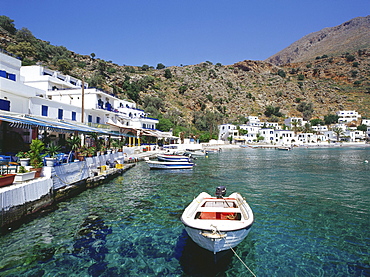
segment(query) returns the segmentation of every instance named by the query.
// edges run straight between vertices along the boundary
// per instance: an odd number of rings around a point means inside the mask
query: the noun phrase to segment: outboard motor
[[[216,188],[216,197],[219,198],[223,198],[226,194],[226,187],[224,186],[220,186]]]

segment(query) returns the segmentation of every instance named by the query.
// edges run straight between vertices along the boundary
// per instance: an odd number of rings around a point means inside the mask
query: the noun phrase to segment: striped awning
[[[70,122],[48,118],[48,119],[41,118],[28,115],[20,114],[6,114],[0,113],[0,120],[8,122],[11,127],[20,128],[30,129],[36,127],[42,130],[55,131],[55,132],[68,133],[78,132],[87,133],[97,133],[105,135],[116,135],[118,134],[110,131],[111,130],[105,129],[97,128],[85,125],[81,123]]]

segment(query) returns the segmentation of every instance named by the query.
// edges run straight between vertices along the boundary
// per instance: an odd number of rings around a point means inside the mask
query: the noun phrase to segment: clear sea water
[[[263,149],[231,149],[196,160],[197,165],[193,170],[151,171],[143,161],[119,177],[99,187],[88,190],[73,198],[58,204],[56,210],[44,214],[13,231],[0,237],[0,276],[252,276],[238,258],[230,250],[214,258],[212,254],[194,244],[184,231],[180,219],[183,209],[203,190],[213,195],[217,186],[226,185],[228,194],[234,191],[240,192],[247,200],[254,212],[255,222],[249,235],[234,251],[257,276],[370,276],[370,163],[363,162],[370,159],[370,147],[356,148],[337,148],[295,149],[291,151],[283,151]]]

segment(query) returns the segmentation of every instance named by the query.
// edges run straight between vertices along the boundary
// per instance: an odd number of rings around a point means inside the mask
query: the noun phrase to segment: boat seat
[[[227,204],[226,201],[207,201],[201,206],[204,207],[216,207],[229,208],[227,207],[233,208],[237,208],[237,206],[235,202],[227,201]]]
[[[195,217],[196,219],[209,220],[241,220],[241,216],[240,213],[226,212],[198,212]]]

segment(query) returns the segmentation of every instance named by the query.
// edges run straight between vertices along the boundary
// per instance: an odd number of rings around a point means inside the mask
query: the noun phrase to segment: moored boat
[[[159,154],[158,153],[157,158],[159,161],[174,162],[191,162],[191,157],[187,156],[180,155],[164,154]]]
[[[181,220],[185,226],[185,229],[194,242],[200,246],[214,253],[230,249],[238,245],[248,234],[254,221],[254,216],[250,207],[242,196],[238,193],[234,192],[228,197],[224,197],[226,190],[225,186],[221,186],[216,189],[216,198],[205,192],[200,193],[189,205],[184,211],[182,215]]]
[[[147,161],[145,162],[149,165],[150,169],[192,169],[194,165],[194,163],[186,161],[180,162],[174,162],[156,161]]]
[[[205,156],[207,153],[208,152],[202,149],[186,149],[185,154],[185,155],[200,156]]]
[[[275,148],[278,150],[289,151],[293,149],[294,148],[286,146],[283,146]]]

